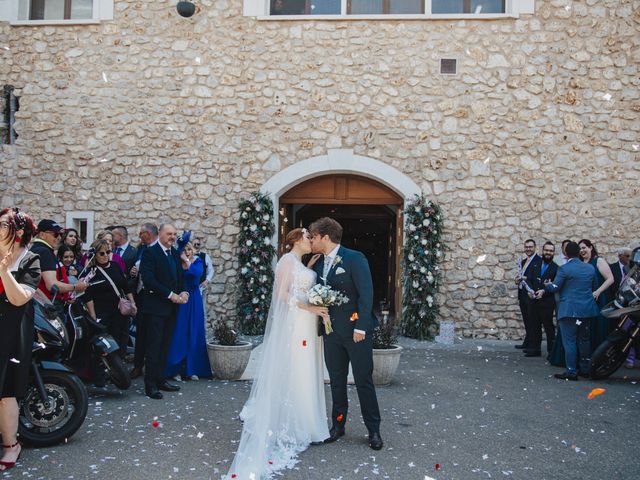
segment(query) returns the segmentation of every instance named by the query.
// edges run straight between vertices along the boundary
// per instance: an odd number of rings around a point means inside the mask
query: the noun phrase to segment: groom
[[[323,261],[318,260],[313,267],[317,274],[319,281],[345,294],[350,300],[345,304],[329,308],[333,332],[324,336],[324,356],[330,379],[333,405],[331,414],[332,422],[330,436],[324,443],[332,443],[345,434],[345,427],[348,408],[347,379],[350,361],[361,407],[362,416],[369,433],[369,447],[378,451],[384,446],[379,432],[380,414],[374,385],[372,380],[373,362],[372,330],[377,324],[377,320],[372,314],[373,292],[372,281],[368,263],[364,255],[360,252],[345,248],[340,245],[343,229],[338,222],[330,218],[324,217],[311,224],[309,228],[313,253],[321,254],[325,257]]]

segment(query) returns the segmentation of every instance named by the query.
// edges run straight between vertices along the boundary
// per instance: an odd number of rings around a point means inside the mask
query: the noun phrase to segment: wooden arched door
[[[374,285],[374,309],[378,309],[381,301],[387,302],[398,314],[400,310],[400,256],[402,241],[402,220],[403,198],[384,185],[374,180],[356,175],[338,174],[315,177],[305,181],[292,188],[280,197],[279,206],[279,254],[283,253],[283,239],[291,229],[302,226],[307,226],[316,219],[325,216],[335,218],[344,228],[342,244],[346,247],[362,251],[369,261]]]

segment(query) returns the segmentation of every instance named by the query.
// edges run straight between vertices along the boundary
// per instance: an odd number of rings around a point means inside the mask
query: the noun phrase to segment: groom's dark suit
[[[350,299],[346,304],[328,308],[334,332],[323,336],[325,361],[330,378],[333,405],[331,417],[333,427],[343,429],[345,424],[348,409],[347,382],[349,363],[351,364],[364,421],[370,433],[379,433],[380,415],[372,374],[373,369],[372,332],[378,321],[372,314],[373,294],[372,280],[368,263],[364,255],[360,252],[348,249],[341,246],[327,275],[326,284],[346,295]],[[322,277],[324,264],[323,259],[319,259],[314,266],[318,279],[318,283],[323,283]],[[357,343],[353,341],[354,328],[366,332],[365,340]],[[355,313],[359,316],[357,320],[350,320]]]
[[[167,356],[175,325],[178,305],[169,300],[170,293],[180,294],[183,289],[183,272],[180,257],[175,249],[171,248],[169,256],[159,242],[145,250],[141,260],[140,271],[145,290],[145,297],[141,307],[146,329],[145,386],[149,388],[158,386],[164,382],[164,374]]]

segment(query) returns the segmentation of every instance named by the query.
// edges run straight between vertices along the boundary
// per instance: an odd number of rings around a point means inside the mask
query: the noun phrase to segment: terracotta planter
[[[237,345],[231,346],[220,345],[215,343],[207,343],[207,349],[211,368],[216,378],[226,380],[236,380],[241,377],[248,364],[253,346],[250,342],[241,341]]]
[[[403,349],[400,345],[394,345],[389,349],[373,349],[373,381],[375,385],[381,386],[390,384],[395,373],[399,365],[401,353]]]

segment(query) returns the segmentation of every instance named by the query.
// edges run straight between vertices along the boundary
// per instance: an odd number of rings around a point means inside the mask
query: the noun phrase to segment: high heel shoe
[[[0,465],[4,467],[4,469],[0,470],[1,471],[3,472],[8,470],[14,467],[19,459],[22,451],[22,448],[20,448],[20,451],[15,461],[13,462],[0,461]],[[2,445],[3,448],[8,449],[12,449],[19,445],[19,444],[18,440],[15,444],[11,445]]]

